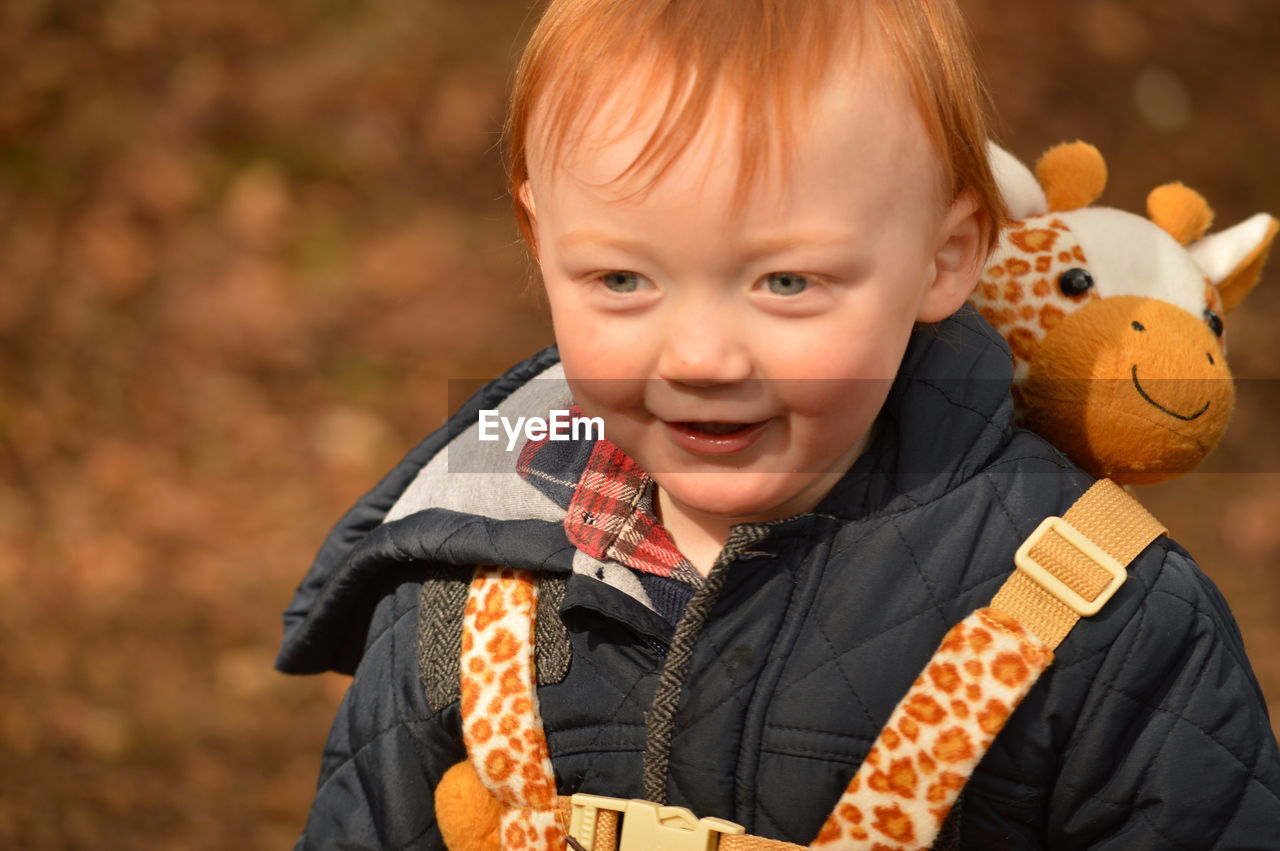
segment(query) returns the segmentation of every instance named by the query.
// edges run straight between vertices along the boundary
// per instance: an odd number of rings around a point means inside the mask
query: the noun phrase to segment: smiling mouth
[[[1192,421],[1204,414],[1211,405],[1207,400],[1196,413],[1189,415],[1180,414],[1165,407],[1148,395],[1139,382],[1137,374],[1137,364],[1132,364],[1131,369],[1131,375],[1133,384],[1142,398],[1150,404],[1167,414],[1183,421]]]
[[[694,453],[704,455],[726,455],[742,451],[754,444],[761,436],[771,420],[755,422],[697,421],[665,421],[666,426],[678,445]]]
[[[712,436],[725,436],[739,433],[759,423],[713,422],[677,422],[676,426],[701,434]]]

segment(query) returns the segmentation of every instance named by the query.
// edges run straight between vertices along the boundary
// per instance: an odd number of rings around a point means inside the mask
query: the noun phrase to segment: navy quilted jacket
[[[1012,426],[1007,349],[982,319],[961,316],[915,335],[871,448],[813,512],[761,527],[750,549],[717,565],[724,578],[679,689],[666,787],[667,802],[744,824],[750,833],[801,843],[810,841],[892,711],[950,626],[989,601],[1010,571],[1017,544],[1048,514],[1061,514],[1091,482],[1042,439]],[[639,798],[649,710],[672,630],[628,584],[569,545],[553,504],[512,472],[476,474],[441,449],[465,455],[478,409],[509,407],[559,372],[550,349],[485,388],[357,504],[332,532],[287,612],[279,668],[299,674],[332,669],[355,674],[324,751],[317,794],[299,849],[441,848],[431,797],[442,771],[465,757],[448,660],[456,634],[455,605],[470,563],[498,563],[540,571],[557,594],[560,629],[546,641],[566,644],[571,660],[538,689],[559,789]],[[1080,622],[978,768],[949,824],[955,846],[978,849],[1139,849],[1280,848],[1280,756],[1236,626],[1219,592],[1176,543],[1160,537],[1133,563],[1128,581],[1098,616]]]

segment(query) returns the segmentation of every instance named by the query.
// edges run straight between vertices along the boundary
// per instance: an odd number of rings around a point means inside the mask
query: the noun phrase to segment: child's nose
[[[703,315],[696,315],[669,323],[657,364],[658,377],[666,380],[688,384],[708,386],[743,381],[751,377],[752,367],[747,345],[731,322]]]

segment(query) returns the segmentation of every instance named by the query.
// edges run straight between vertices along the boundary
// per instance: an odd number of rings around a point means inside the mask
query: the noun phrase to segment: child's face
[[[913,105],[884,72],[868,66],[817,93],[812,113],[797,119],[784,169],[773,165],[736,205],[736,122],[727,110],[715,111],[696,141],[646,194],[628,198],[632,185],[607,185],[634,157],[649,128],[618,138],[617,127],[600,120],[577,141],[562,167],[550,174],[534,150],[527,194],[559,350],[576,400],[587,415],[604,417],[606,435],[655,477],[665,504],[695,516],[732,522],[781,518],[812,509],[863,450],[917,321],[936,321],[952,313],[969,293],[985,251],[981,224],[967,195],[951,206],[942,201],[940,168]]]

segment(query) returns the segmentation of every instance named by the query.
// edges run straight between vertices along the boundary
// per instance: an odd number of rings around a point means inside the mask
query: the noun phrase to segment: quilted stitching
[[[1007,353],[989,348],[994,336],[958,320],[946,326],[986,349],[943,349],[940,341],[917,338],[908,367],[919,374],[896,385],[881,450],[869,457],[844,498],[807,520],[807,532],[779,528],[773,538],[808,534],[832,541],[830,556],[868,570],[866,577],[882,584],[872,605],[840,584],[847,577],[818,560],[802,565],[796,557],[735,565],[726,593],[758,579],[756,593],[737,598],[742,610],[719,611],[695,649],[692,679],[681,696],[669,788],[684,804],[730,818],[744,811],[749,828],[801,841],[817,817],[812,798],[842,788],[899,694],[887,694],[882,671],[910,682],[902,660],[925,657],[968,602],[983,603],[1010,568],[992,553],[1015,542],[1086,480],[1041,439],[1008,429],[1008,402],[949,384],[955,363],[969,357],[968,374],[979,376]],[[1183,579],[1167,580],[1153,555],[1101,619],[1080,627],[1060,650],[1060,659],[1028,698],[1029,716],[988,754],[971,789],[975,804],[962,829],[967,843],[993,846],[1009,836],[1060,828],[1071,812],[1112,814],[1138,845],[1171,844],[1169,820],[1134,802],[1169,791],[1170,754],[1128,767],[1131,788],[1116,787],[1088,734],[1116,736],[1155,720],[1142,741],[1154,750],[1181,737],[1201,737],[1204,757],[1235,807],[1204,840],[1235,844],[1261,818],[1279,815],[1280,761],[1270,743],[1206,714],[1220,668],[1183,672],[1180,691],[1163,700],[1158,689],[1134,686],[1150,655],[1127,637],[1112,647],[1114,634],[1162,635],[1175,624],[1197,623],[1194,649],[1235,661],[1226,684],[1238,705],[1248,707],[1250,677],[1230,638],[1214,644],[1202,635],[1231,629],[1210,590]],[[564,683],[539,690],[545,716],[560,715],[564,726],[551,725],[552,750],[561,785],[589,784],[595,791],[635,794],[640,766],[638,736],[657,673],[653,646],[620,622],[609,631],[573,634],[576,654]],[[308,581],[308,595],[323,581],[334,596],[366,594],[387,566],[402,567],[428,555],[410,522],[395,530],[377,529],[357,546],[336,533],[326,558],[364,547],[351,571],[324,570]],[[547,539],[535,553],[499,523],[477,519],[454,527],[429,555],[448,560],[489,547],[494,561],[515,557],[566,569],[566,551]],[[421,742],[424,755],[448,716],[425,717],[405,692],[394,697],[401,722],[377,728],[350,747],[370,756],[403,728]],[[962,462],[931,477],[897,469],[897,458],[921,462],[915,440],[943,444]],[[367,651],[382,664],[408,665],[406,645],[392,652],[381,620],[372,628]],[[783,618],[778,608],[812,589],[819,603]],[[356,513],[348,531],[364,529],[384,494]],[[945,536],[952,526],[984,530],[961,541]],[[948,539],[954,559],[944,564],[931,544]],[[728,657],[744,650],[751,668],[739,670]],[[381,801],[380,806],[414,810],[408,801]],[[303,657],[312,636],[294,632]],[[400,600],[389,608],[399,622],[405,608]]]

